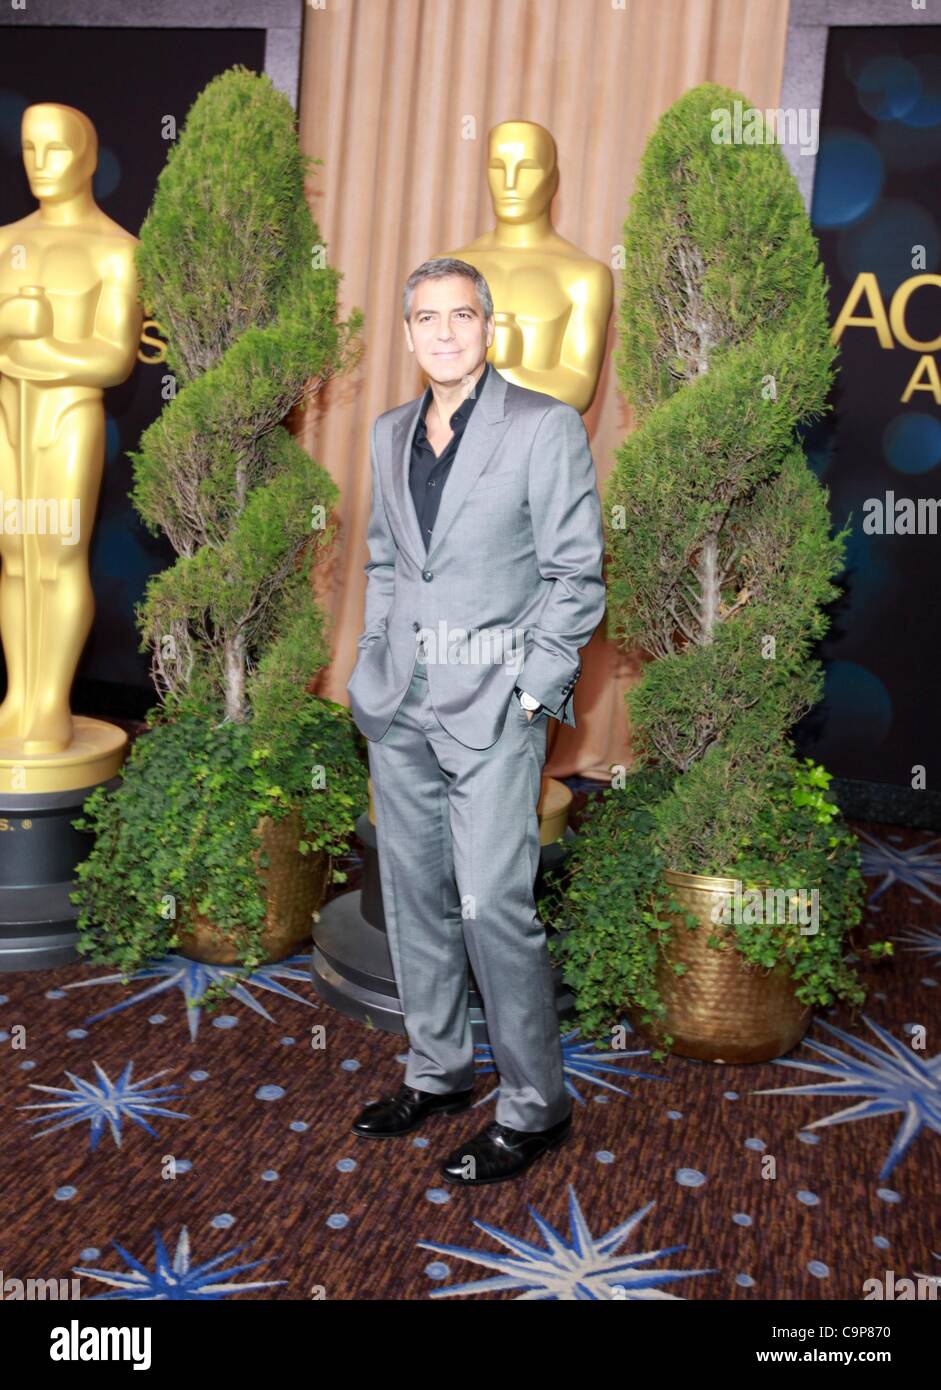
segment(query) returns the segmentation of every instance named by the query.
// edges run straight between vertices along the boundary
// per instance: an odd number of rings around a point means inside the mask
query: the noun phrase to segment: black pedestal
[[[68,900],[74,888],[74,869],[89,853],[93,843],[91,835],[76,830],[70,822],[80,816],[83,804],[95,787],[91,786],[62,792],[0,794],[0,972],[53,968],[78,960],[76,922],[79,910]],[[104,784],[111,790],[119,784],[120,776]]]
[[[363,845],[362,889],[336,897],[320,911],[320,921],[314,925],[311,965],[312,982],[318,994],[340,1012],[384,1030],[406,1035],[395,981],[384,920],[375,829],[365,812],[357,822],[356,833]],[[469,966],[469,999],[474,1044],[488,1042],[483,1004]],[[566,846],[555,843],[542,847],[537,882],[543,873],[561,867],[566,854]],[[573,1012],[574,1000],[555,970],[557,1011],[564,1018]],[[564,839],[574,840],[574,832],[567,827]]]

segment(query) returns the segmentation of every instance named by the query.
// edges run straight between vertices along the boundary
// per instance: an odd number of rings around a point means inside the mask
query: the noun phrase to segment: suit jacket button
[[[422,577],[424,581],[429,582],[432,580],[433,576],[432,572],[426,570],[422,572]]]

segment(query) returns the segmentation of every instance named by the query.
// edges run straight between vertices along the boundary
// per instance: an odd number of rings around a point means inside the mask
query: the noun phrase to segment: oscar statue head
[[[559,177],[555,142],[549,131],[534,122],[513,120],[499,123],[490,130],[488,158],[488,180],[496,216],[500,222],[525,223],[535,220],[547,210],[558,187]]]
[[[32,193],[41,203],[67,200],[83,190],[89,190],[98,160],[98,143],[95,127],[86,115],[73,107],[55,103],[39,103],[29,106],[23,113],[21,131],[23,158]]]

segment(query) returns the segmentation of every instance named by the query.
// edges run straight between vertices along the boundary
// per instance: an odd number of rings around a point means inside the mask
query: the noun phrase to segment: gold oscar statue
[[[613,300],[613,277],[608,266],[590,257],[552,230],[549,208],[559,182],[556,146],[550,131],[530,121],[505,121],[491,129],[488,144],[488,179],[497,223],[465,248],[443,254],[467,261],[486,277],[494,303],[495,337],[487,357],[509,381],[551,395],[585,413],[595,396]]]
[[[63,104],[41,103],[26,108],[21,127],[23,161],[38,209],[20,220],[0,228],[0,632],[8,677],[7,693],[0,707],[0,794],[16,789],[45,793],[93,786],[115,775],[123,762],[128,738],[121,729],[98,720],[70,715],[71,685],[95,612],[87,559],[103,471],[105,446],[104,388],[124,382],[136,363],[142,320],[135,260],[136,239],[101,211],[91,194],[99,147],[94,126],[82,112]]]

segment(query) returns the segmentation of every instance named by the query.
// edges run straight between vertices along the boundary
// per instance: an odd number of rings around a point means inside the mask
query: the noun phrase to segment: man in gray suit
[[[366,1106],[352,1127],[359,1136],[382,1138],[410,1133],[431,1113],[461,1111],[471,1104],[474,1069],[468,998],[468,957],[484,1003],[488,1034],[500,1083],[494,1120],[452,1153],[440,1167],[445,1180],[465,1185],[512,1178],[569,1137],[571,1121],[545,931],[535,911],[534,888],[540,848],[537,808],[550,715],[574,727],[573,693],[580,671],[579,653],[601,621],[605,608],[601,509],[586,432],[578,411],[553,397],[509,383],[485,358],[494,336],[493,303],[485,278],[466,261],[442,258],[424,263],[408,278],[404,298],[405,340],[431,383],[422,397],[378,416],[371,434],[372,501],[367,536],[365,624],[348,690],[354,722],[367,739],[385,920],[409,1045],[404,1082],[396,1094]]]

